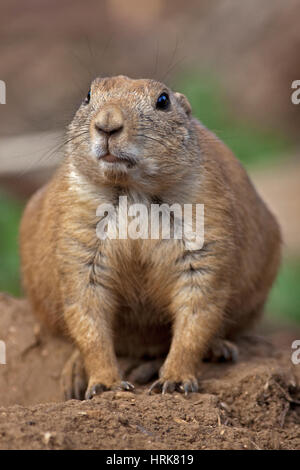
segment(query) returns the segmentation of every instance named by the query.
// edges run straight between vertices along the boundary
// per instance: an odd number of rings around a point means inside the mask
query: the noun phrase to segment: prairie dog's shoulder
[[[25,244],[30,243],[35,238],[40,236],[40,232],[45,230],[46,226],[51,225],[53,220],[57,222],[57,216],[58,210],[61,205],[59,200],[64,194],[63,183],[65,170],[58,168],[48,183],[47,183],[35,192],[31,197],[27,203],[21,220],[20,229],[20,236],[21,246],[24,241]]]
[[[244,232],[251,223],[253,230],[263,231],[263,227],[267,225],[269,230],[263,232],[276,234],[276,238],[280,238],[280,230],[277,221],[269,209],[260,196],[242,164],[235,156],[225,143],[220,140],[214,133],[203,126],[200,122],[195,119],[194,124],[197,131],[199,150],[201,157],[201,164],[198,172],[203,175],[202,179],[203,183],[200,187],[198,196],[204,200],[207,207],[210,207],[213,212],[219,209],[223,216],[227,216],[234,221],[235,230]]]
[[[221,190],[224,191],[228,190],[235,194],[242,193],[247,194],[250,199],[258,197],[258,194],[243,165],[233,153],[227,145],[212,132],[195,119],[194,122],[197,130],[199,150],[201,157],[202,168],[208,179],[215,182],[215,188],[217,191],[217,186],[221,186]]]
[[[199,150],[201,153],[203,163],[207,165],[211,163],[215,166],[223,168],[227,167],[235,173],[242,174],[247,174],[242,164],[235,156],[228,146],[213,132],[205,127],[201,122],[196,119],[192,119],[198,136],[197,142],[199,146]]]
[[[20,236],[21,240],[27,238],[36,234],[38,225],[43,209],[43,205],[49,184],[46,184],[35,192],[32,196],[27,203],[21,220],[20,229]]]

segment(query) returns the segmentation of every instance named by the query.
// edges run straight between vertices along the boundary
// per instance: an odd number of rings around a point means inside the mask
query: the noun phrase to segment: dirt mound
[[[146,389],[137,386],[136,393],[124,392],[106,392],[90,401],[79,402],[74,400],[63,402],[59,385],[60,372],[73,347],[61,339],[51,337],[42,332],[33,318],[26,302],[2,295],[0,299],[0,338],[6,342],[7,352],[7,364],[0,367],[0,449],[295,449],[300,448],[300,366],[292,366],[290,343],[295,339],[298,333],[273,335],[273,346],[264,339],[244,338],[240,344],[240,358],[237,364],[203,364],[200,393],[185,397],[179,394],[161,396],[157,395],[149,396]]]

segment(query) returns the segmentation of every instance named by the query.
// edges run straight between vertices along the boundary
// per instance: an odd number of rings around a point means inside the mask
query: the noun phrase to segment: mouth
[[[103,156],[99,157],[99,161],[104,161],[108,163],[115,164],[121,164],[125,165],[129,168],[133,167],[136,163],[136,162],[126,157],[118,157],[110,153],[108,153]]]

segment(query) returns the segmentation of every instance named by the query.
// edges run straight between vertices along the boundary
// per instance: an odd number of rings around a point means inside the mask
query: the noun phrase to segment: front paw
[[[113,383],[109,385],[101,382],[95,383],[91,383],[88,387],[85,394],[85,400],[89,400],[105,391],[112,390],[134,391],[134,386],[129,382],[120,380]]]
[[[197,379],[193,375],[181,380],[175,380],[170,378],[166,378],[162,377],[153,383],[149,390],[149,394],[156,393],[160,393],[164,394],[168,393],[172,393],[176,391],[183,393],[187,395],[190,393],[194,393],[198,392],[199,388]]]

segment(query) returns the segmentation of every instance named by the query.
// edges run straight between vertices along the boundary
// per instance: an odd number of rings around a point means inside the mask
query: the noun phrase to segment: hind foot
[[[204,361],[215,362],[226,362],[230,361],[233,362],[237,362],[238,358],[239,352],[237,345],[227,340],[221,339],[217,339],[213,341],[204,358]]]
[[[139,365],[132,370],[129,375],[129,380],[138,384],[143,385],[148,383],[158,376],[158,373],[163,361],[162,359],[153,359],[155,360],[150,360]]]
[[[85,393],[87,386],[87,379],[84,366],[82,357],[79,351],[76,349],[66,363],[62,371],[60,381],[63,394],[65,400],[75,399],[80,400],[84,400]]]

